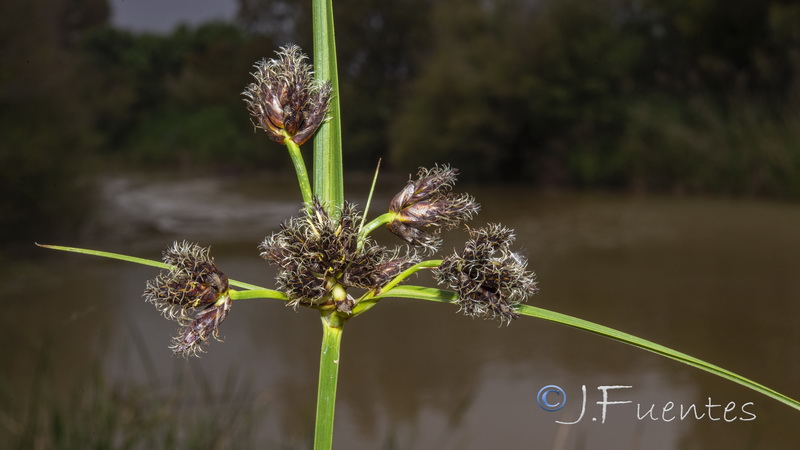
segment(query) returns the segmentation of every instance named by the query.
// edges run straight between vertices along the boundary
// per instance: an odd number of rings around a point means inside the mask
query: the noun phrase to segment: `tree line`
[[[542,186],[631,189],[800,197],[800,6],[793,1],[651,0],[335,0],[346,169],[371,170],[380,157],[388,167],[403,172],[442,161],[457,164],[465,178],[524,182]],[[0,167],[3,191],[11,205],[1,221],[4,236],[45,226],[55,218],[66,224],[72,221],[68,200],[88,195],[76,175],[114,167],[231,171],[288,168],[287,158],[262,134],[254,133],[240,96],[255,62],[291,41],[311,53],[310,1],[240,0],[236,21],[178,28],[167,34],[135,33],[110,27],[108,0],[34,0],[26,2],[4,2],[0,9],[0,103]]]

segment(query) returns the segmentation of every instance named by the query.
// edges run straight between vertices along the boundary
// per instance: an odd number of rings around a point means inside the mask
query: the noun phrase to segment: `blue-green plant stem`
[[[329,119],[321,125],[314,138],[314,193],[328,209],[329,214],[337,215],[344,202],[341,132],[341,120],[336,52],[332,0],[312,0],[312,8],[314,55],[314,70],[316,79],[330,82],[332,86],[332,96],[329,108]]]
[[[308,206],[312,205],[313,198],[312,189],[303,156],[299,146],[288,137],[284,141],[287,147],[295,169],[304,203]]]
[[[314,450],[330,450],[332,446],[335,406],[340,356],[340,350],[344,319],[334,311],[322,311],[321,318],[323,329],[323,336],[321,352],[317,402]]]
[[[720,367],[686,354],[641,338],[602,325],[567,315],[531,306],[521,305],[516,310],[519,314],[555,322],[622,342],[657,354],[710,373],[741,385],[774,399],[800,411],[800,402],[752,380]],[[458,297],[456,292],[419,286],[402,285],[383,292],[373,298],[415,298],[428,301],[456,304]]]

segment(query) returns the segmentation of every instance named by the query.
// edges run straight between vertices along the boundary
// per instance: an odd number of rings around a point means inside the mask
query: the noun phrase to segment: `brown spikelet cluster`
[[[497,224],[491,224],[484,228],[469,230],[470,239],[468,239],[463,250],[444,258],[440,266],[433,270],[433,275],[438,282],[455,290],[459,295],[458,303],[465,315],[492,318],[498,318],[502,322],[509,322],[518,316],[514,308],[527,298],[538,291],[534,273],[527,270],[527,261],[523,256],[510,250],[510,246],[514,240],[513,230]]]
[[[419,261],[417,253],[410,251],[401,256],[399,249],[389,249],[368,238],[358,238],[361,215],[352,204],[346,202],[334,217],[316,200],[309,208],[296,217],[282,224],[281,229],[264,240],[260,246],[262,257],[280,268],[277,278],[278,283],[290,299],[290,305],[304,304],[311,306],[334,304],[338,310],[348,312],[353,305],[352,297],[336,298],[334,294],[336,287],[349,288],[378,289],[404,270]]]
[[[330,82],[315,81],[312,67],[306,62],[308,58],[297,45],[289,44],[277,53],[277,59],[263,60],[255,64],[256,71],[251,74],[256,80],[247,86],[243,94],[247,107],[255,121],[255,126],[266,131],[271,139],[282,144],[287,137],[300,146],[310,138],[324,121],[328,112],[332,89]]]
[[[179,333],[173,340],[171,347],[175,353],[187,356],[194,356],[203,351],[202,346],[212,336],[218,340],[218,327],[227,316],[232,303],[229,294],[229,284],[227,276],[220,271],[209,254],[209,249],[187,242],[176,242],[164,252],[162,260],[172,268],[162,272],[154,279],[147,282],[144,294],[146,300],[154,305],[168,319],[178,322],[181,326]]]
[[[457,176],[458,170],[445,166],[434,166],[432,169],[419,168],[417,180],[412,180],[391,200],[389,210],[395,218],[387,224],[390,231],[412,245],[420,246],[432,254],[437,250],[441,242],[437,235],[441,229],[452,229],[462,223],[471,219],[479,211],[480,206],[473,197],[467,194],[456,194],[451,192]]]

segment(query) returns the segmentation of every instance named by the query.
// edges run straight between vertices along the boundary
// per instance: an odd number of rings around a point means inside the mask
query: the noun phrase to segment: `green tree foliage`
[[[108,28],[100,30],[85,40],[83,51],[97,77],[96,84],[103,87],[96,92],[94,113],[107,139],[105,150],[128,162],[147,163],[151,166],[195,168],[213,164],[230,169],[254,165],[264,167],[279,159],[263,148],[267,143],[253,132],[253,126],[249,123],[240,95],[255,61],[271,52],[274,44],[268,41],[248,36],[235,25],[220,23],[210,23],[196,28],[180,27],[169,35],[137,34]]]
[[[403,107],[401,117],[394,124],[394,162],[411,167],[420,156],[428,163],[443,160],[457,160],[465,173],[482,177],[525,178],[548,182],[560,180],[572,174],[573,182],[596,182],[596,164],[613,164],[602,148],[576,148],[574,142],[591,141],[601,144],[620,124],[621,98],[630,87],[630,73],[642,49],[641,38],[623,35],[624,30],[614,25],[614,10],[601,3],[580,1],[557,2],[547,7],[513,1],[440,2],[434,16],[438,25],[426,63]],[[577,152],[584,155],[580,163],[575,162]]]
[[[391,123],[396,119],[398,106],[403,99],[408,83],[418,75],[419,60],[424,56],[430,37],[426,24],[434,2],[430,0],[399,0],[388,2],[383,0],[349,1],[350,5],[337,0],[335,7],[338,40],[343,120],[345,156],[349,168],[372,169],[378,158],[386,156],[391,145],[389,130]],[[349,11],[359,11],[350,15]]]
[[[769,193],[797,191],[786,181],[799,176],[796,117],[800,104],[796,92],[800,62],[797,21],[799,8],[790,2],[716,1],[683,2],[670,0],[628,1],[595,1],[579,0],[528,2],[522,0],[462,1],[439,1],[432,12],[428,51],[392,125],[392,161],[405,168],[444,160],[457,161],[465,176],[525,180],[543,184],[614,187],[685,188],[701,191]],[[757,126],[756,116],[775,125],[771,127]],[[731,133],[742,125],[754,133]],[[688,144],[695,148],[711,145],[702,151],[687,151]],[[706,166],[702,171],[685,169],[690,166]]]
[[[676,90],[704,89],[716,95],[744,91],[759,95],[774,94],[782,95],[788,85],[796,81],[799,60],[797,47],[800,37],[797,24],[800,19],[800,7],[794,2],[782,0],[765,1],[747,0],[730,1],[716,0],[702,0],[687,2],[676,0],[648,0],[641,3],[641,9],[633,11],[628,21],[641,33],[648,33],[648,51],[642,57],[643,66],[658,71],[659,85]]]
[[[371,169],[378,157],[403,172],[444,160],[458,165],[464,178],[526,181],[543,185],[719,192],[800,197],[800,26],[800,4],[786,0],[697,0],[335,0],[346,168]],[[44,239],[52,225],[73,224],[86,200],[78,184],[88,157],[148,168],[234,170],[249,168],[290,169],[278,145],[253,130],[240,95],[257,60],[272,57],[278,47],[292,41],[310,52],[310,3],[287,0],[240,0],[237,24],[213,23],[163,34],[133,33],[108,27],[108,0],[32,0],[0,3],[0,184],[7,206],[0,220],[0,240]]]
[[[752,195],[761,194],[800,198],[798,183],[800,176],[800,84],[800,4],[783,1],[760,2],[752,1],[725,2],[710,0],[684,3],[670,0],[645,2],[647,14],[640,12],[631,19],[633,29],[648,35],[647,48],[639,64],[640,95],[626,102],[626,126],[617,144],[619,158],[624,161],[627,183],[646,189],[670,189]]]
[[[81,62],[71,58],[72,52],[85,33],[107,21],[109,11],[104,0],[33,0],[22,2],[1,2],[0,8],[0,190],[3,194],[3,211],[0,215],[0,241],[26,241],[51,235],[56,225],[60,227],[75,223],[78,212],[69,207],[83,201],[85,193],[80,187],[78,174],[84,157],[96,147],[98,140],[89,112],[84,102],[85,95],[91,87],[84,82]]]
[[[724,110],[717,106],[714,99],[708,96],[699,95],[680,103],[671,98],[651,96],[629,104],[627,117],[631,120],[619,142],[619,156],[627,163],[626,174],[634,188],[651,190],[674,190],[682,192],[712,192],[739,195],[766,195],[780,197],[800,198],[800,116],[797,112],[798,99],[795,94],[788,109],[773,109],[762,101],[744,98],[732,99]]]

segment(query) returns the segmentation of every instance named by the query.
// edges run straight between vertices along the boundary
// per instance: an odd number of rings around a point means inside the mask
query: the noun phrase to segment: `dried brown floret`
[[[172,347],[175,352],[186,356],[195,355],[200,351],[200,346],[211,336],[218,337],[217,328],[227,315],[230,308],[229,283],[227,276],[220,271],[209,254],[209,249],[187,242],[176,242],[164,252],[163,261],[172,268],[162,272],[154,279],[147,282],[144,294],[147,301],[154,304],[165,317],[181,324],[182,328],[179,336],[175,338]]]
[[[325,120],[329,107],[332,91],[331,83],[315,80],[311,66],[306,62],[308,58],[297,45],[290,44],[280,50],[277,59],[263,60],[255,64],[256,71],[252,73],[256,81],[248,85],[243,93],[248,109],[255,120],[255,126],[266,131],[271,139],[282,144],[287,137],[300,146],[307,141]]]
[[[469,230],[470,238],[466,243],[464,250],[444,258],[440,266],[433,270],[433,275],[438,282],[455,290],[459,296],[457,301],[465,315],[498,318],[502,322],[509,322],[517,317],[515,309],[521,302],[538,291],[534,273],[527,270],[527,260],[519,253],[510,252],[509,248],[514,240],[513,230],[496,224],[491,224],[484,228]]]
[[[450,192],[455,182],[458,171],[448,166],[436,166],[431,169],[420,168],[417,180],[412,180],[391,200],[389,210],[393,215],[393,220],[387,224],[390,231],[410,244],[422,247],[432,253],[438,248],[440,241],[435,235],[440,229],[451,229],[470,219],[479,211],[480,207],[473,197],[467,194],[455,194]]]

